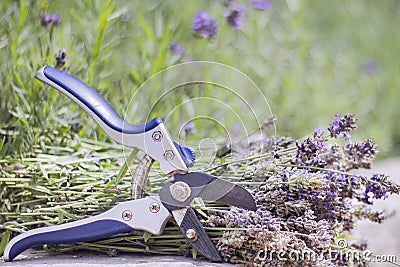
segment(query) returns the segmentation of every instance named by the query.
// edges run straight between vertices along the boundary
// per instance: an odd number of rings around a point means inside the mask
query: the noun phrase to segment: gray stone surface
[[[7,263],[0,259],[0,266],[7,266],[11,267],[24,266],[35,267],[44,266],[67,267],[75,266],[92,267],[108,266],[119,267],[119,266],[124,267],[130,266],[135,267],[213,267],[231,267],[234,265],[227,264],[213,263],[201,260],[195,261],[189,258],[174,256],[147,256],[138,254],[124,253],[119,254],[118,257],[111,257],[103,253],[98,253],[85,251],[81,251],[53,256],[46,254],[38,254],[31,253],[33,250],[29,250],[18,256],[13,262]]]

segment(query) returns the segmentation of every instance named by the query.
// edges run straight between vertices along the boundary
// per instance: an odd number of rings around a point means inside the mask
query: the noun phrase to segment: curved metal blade
[[[222,260],[217,250],[201,224],[192,208],[182,208],[184,209],[174,210],[172,213],[179,226],[180,230],[185,237],[192,246],[195,249],[201,254],[208,259],[215,262],[221,262]]]
[[[253,197],[247,190],[240,186],[208,174],[200,172],[190,172],[192,173],[180,174],[175,174],[174,181],[166,183],[160,192],[161,199],[164,205],[171,206],[180,207],[189,206],[191,202],[194,198],[199,197],[211,201],[216,201],[250,210],[257,210],[256,205]],[[178,202],[171,196],[169,188],[173,184],[180,181],[185,182],[190,186],[191,194],[187,200],[183,202]]]
[[[244,188],[240,186],[236,185],[224,195],[222,197],[215,199],[215,201],[235,206],[253,211],[256,211],[257,209],[255,201],[251,194]],[[214,200],[213,197],[219,192],[221,196],[222,190],[218,191],[219,187],[211,184],[202,191],[201,196],[202,198],[210,200]]]

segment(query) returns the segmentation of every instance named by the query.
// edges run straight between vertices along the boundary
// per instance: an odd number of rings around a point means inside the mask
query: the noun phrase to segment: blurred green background
[[[400,50],[400,0],[372,1],[325,1],[303,0],[271,1],[273,8],[262,11],[254,10],[248,1],[235,1],[244,5],[246,10],[242,27],[236,30],[226,23],[223,13],[226,8],[223,1],[107,1],[21,1],[3,0],[0,4],[1,17],[0,22],[0,140],[1,156],[16,155],[27,152],[38,139],[49,131],[68,133],[72,130],[80,135],[102,140],[106,138],[97,125],[66,97],[33,79],[36,70],[45,65],[56,66],[55,55],[65,48],[68,58],[67,66],[69,73],[77,76],[99,91],[121,115],[128,105],[132,95],[150,76],[171,65],[190,60],[206,60],[220,62],[236,68],[250,77],[263,91],[277,119],[277,134],[299,138],[312,132],[314,127],[327,127],[335,113],[354,113],[359,119],[359,129],[353,135],[355,140],[374,137],[379,146],[381,157],[399,155],[400,133],[398,98],[400,94],[400,65],[398,57]],[[193,17],[198,10],[205,10],[220,23],[217,36],[211,40],[196,38],[191,31]],[[59,25],[52,24],[45,27],[41,25],[40,16],[43,12],[57,14],[61,20]],[[179,42],[185,51],[183,57],[170,53],[169,44]]]

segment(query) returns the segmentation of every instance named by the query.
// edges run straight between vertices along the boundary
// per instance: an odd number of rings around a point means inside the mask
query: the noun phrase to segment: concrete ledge
[[[113,266],[114,267],[125,267],[129,266],[136,267],[205,267],[230,267],[235,266],[230,264],[214,263],[203,260],[199,260],[195,261],[194,259],[177,256],[148,256],[130,253],[121,253],[116,257],[111,257],[103,253],[99,253],[86,251],[79,251],[52,256],[45,253],[41,254],[34,253],[31,249],[18,256],[13,262],[4,262],[3,258],[0,261],[0,266],[7,266],[11,267],[24,266],[36,267],[43,266],[68,267],[76,266],[91,267]]]

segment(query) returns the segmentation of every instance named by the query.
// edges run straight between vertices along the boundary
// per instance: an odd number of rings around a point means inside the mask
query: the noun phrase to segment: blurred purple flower
[[[371,59],[369,60],[368,60],[363,64],[363,68],[364,72],[370,75],[374,75],[374,74],[378,73],[379,69],[379,64],[376,60]]]
[[[243,18],[245,13],[245,9],[243,5],[235,5],[231,10],[227,11],[224,12],[224,16],[225,16],[228,23],[229,24],[235,29],[239,29],[242,26],[243,22]]]
[[[131,20],[133,18],[133,14],[129,12],[124,12],[122,16],[122,21],[126,22]]]
[[[56,55],[55,59],[56,57],[56,68],[61,68],[65,65],[68,60],[68,55],[67,57],[66,49],[64,48]]]
[[[60,18],[56,13],[52,13],[50,17],[50,19],[53,23],[54,21],[54,24],[58,26],[60,22]]]
[[[195,15],[192,20],[192,30],[195,35],[199,37],[206,38],[211,38],[216,36],[218,31],[218,22],[214,19],[212,19],[206,11],[200,11],[195,14]]]
[[[49,16],[45,13],[41,13],[40,16],[40,18],[42,26],[47,26],[50,22],[51,24],[51,20]]]
[[[183,128],[184,128],[186,136],[193,135],[197,133],[197,129],[195,128],[195,124],[191,121],[185,124]]]
[[[254,0],[250,2],[253,8],[257,10],[264,10],[272,8],[272,5],[270,1],[264,0]]]
[[[52,13],[50,16],[46,14],[48,13],[43,12],[40,14],[40,18],[42,26],[46,26],[53,22],[56,26],[58,26],[60,22],[60,18],[56,13]]]
[[[174,55],[177,55],[182,56],[184,52],[184,50],[181,44],[177,42],[172,42],[171,44],[170,42],[168,49],[169,47],[169,51]]]

